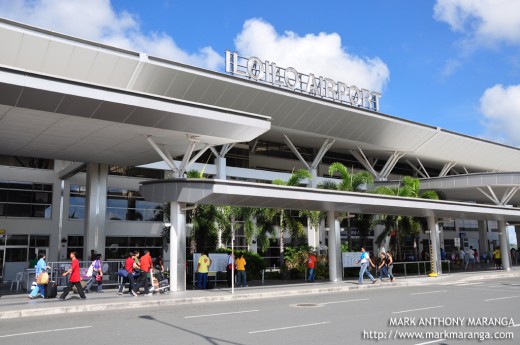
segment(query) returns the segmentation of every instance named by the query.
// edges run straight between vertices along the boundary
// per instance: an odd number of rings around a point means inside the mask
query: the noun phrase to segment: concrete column
[[[312,176],[311,180],[309,182],[309,187],[312,188],[316,188],[318,184],[318,173],[317,168],[312,168],[311,167],[310,172]]]
[[[510,271],[511,269],[509,257],[510,256],[509,243],[509,242],[506,225],[505,221],[501,220],[500,220],[496,223],[498,224],[498,228],[500,232],[499,235],[500,247],[502,266],[503,270],[505,270]]]
[[[177,202],[170,202],[170,222],[171,220],[170,235],[169,253],[170,261],[170,291],[176,292],[185,291],[186,289],[186,211],[183,210],[186,204]]]
[[[226,170],[226,158],[221,157],[217,157],[215,158],[216,174],[216,178],[218,179],[225,180],[227,179]]]
[[[427,219],[428,224],[428,228],[430,232],[431,257],[430,259],[432,262],[432,273],[442,274],[441,260],[440,255],[439,240],[440,242],[439,235],[439,231],[438,224],[436,221],[434,216],[429,216]]]
[[[489,252],[488,244],[487,229],[487,221],[483,220],[478,220],[479,243],[479,249],[478,247],[479,253],[478,251],[479,256],[480,256],[485,253]]]
[[[316,249],[319,249],[319,245],[318,230],[313,224],[312,225],[309,218],[307,221],[307,230],[308,246],[313,247]]]
[[[341,272],[342,268],[341,258],[340,239],[340,230],[339,221],[336,219],[334,211],[327,211],[327,222],[329,227],[328,240],[328,250],[329,272],[329,280],[332,282],[338,282],[342,280],[342,276]]]
[[[106,215],[107,193],[108,165],[93,163],[89,163],[87,166],[86,197],[84,231],[85,236],[84,241],[84,247],[83,260],[90,259],[90,251],[93,250],[104,255],[105,243],[105,233]]]

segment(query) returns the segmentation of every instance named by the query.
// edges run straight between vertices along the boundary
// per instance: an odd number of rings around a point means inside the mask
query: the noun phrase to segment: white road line
[[[463,283],[455,284],[455,286],[465,286],[476,285],[483,284],[483,282],[475,282],[471,283]]]
[[[337,301],[321,303],[321,304],[326,305],[330,304],[345,303],[356,302],[361,301],[365,301],[370,300],[367,298],[365,299],[359,299],[351,300]]]
[[[484,300],[485,302],[498,300],[509,299],[515,298],[519,298],[520,296],[507,296],[509,297],[505,297],[490,299]]]
[[[392,314],[396,314],[409,312],[425,310],[438,308],[442,308],[445,306],[435,306],[433,307],[429,307],[416,309],[408,310],[393,312],[392,313]]]
[[[278,328],[263,330],[247,332],[250,334],[261,333],[290,329],[306,327],[310,326],[314,326],[332,323],[330,321],[326,321],[327,322],[314,323],[310,324],[291,326]]]
[[[439,339],[437,340],[426,342],[415,344],[416,345],[423,345],[436,343],[447,340],[445,339]]]
[[[246,311],[230,312],[224,313],[210,314],[202,315],[186,316],[183,318],[187,319],[192,318],[206,317],[217,316],[234,314],[249,313],[253,312],[257,312],[260,310],[250,310]]]
[[[4,338],[11,337],[27,335],[38,334],[43,333],[54,332],[65,331],[83,329],[87,328],[91,328],[94,326],[84,326],[80,327],[67,328],[57,329],[53,329],[40,331],[36,331],[23,333],[11,334],[5,335],[1,335],[0,338]]]
[[[411,295],[419,295],[428,294],[439,293],[446,292],[449,290],[440,290],[436,291],[423,292],[419,293],[411,293]]]

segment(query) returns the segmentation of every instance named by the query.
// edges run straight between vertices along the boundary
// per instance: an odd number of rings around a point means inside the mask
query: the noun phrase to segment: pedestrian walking
[[[379,278],[382,283],[384,277],[390,278],[388,274],[388,269],[386,255],[384,252],[381,252],[379,256],[379,262],[378,266],[379,274]]]
[[[97,283],[97,287],[96,292],[101,293],[103,293],[102,286],[102,280],[103,274],[102,269],[101,254],[96,254],[95,260],[91,263],[92,267],[92,275],[87,284],[84,290],[85,293],[88,293],[94,284],[95,283]]]
[[[375,267],[374,263],[373,263],[368,254],[365,250],[365,248],[361,248],[361,254],[360,259],[356,261],[356,264],[360,263],[361,265],[359,275],[359,285],[362,285],[363,281],[363,277],[365,273],[366,273],[369,278],[372,282],[373,285],[376,281],[369,271],[368,267],[370,266]]]
[[[61,275],[64,276],[70,274],[69,281],[66,287],[62,293],[59,298],[60,301],[64,301],[69,292],[72,290],[73,286],[75,286],[82,300],[86,299],[83,289],[81,285],[81,279],[79,261],[78,261],[76,252],[72,251],[69,256],[71,260],[71,267],[65,272]]]
[[[197,276],[197,285],[198,289],[206,289],[207,278],[209,270],[209,268],[211,265],[211,260],[208,256],[206,251],[202,251],[201,254],[200,258],[199,258],[196,270]]]
[[[393,257],[390,251],[387,251],[386,253],[386,257],[388,272],[388,276],[390,277],[390,281],[393,282],[395,280],[395,276],[393,274],[393,264],[394,262]]]
[[[34,267],[36,268],[35,275],[37,281],[38,277],[42,274],[48,269],[50,269],[50,266],[48,266],[45,260],[46,259],[46,255],[44,253],[40,253],[38,256],[39,259]],[[31,290],[31,292],[28,296],[28,298],[32,299],[37,297],[39,291],[41,297],[44,298],[45,294],[45,284],[39,284],[38,283],[37,288]]]

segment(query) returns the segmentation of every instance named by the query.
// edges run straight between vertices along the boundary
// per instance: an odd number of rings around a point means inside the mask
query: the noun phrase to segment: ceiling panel
[[[195,77],[194,75],[190,75],[186,73],[178,71],[175,71],[174,75],[172,75],[171,85],[164,95],[167,97],[178,99],[184,99],[187,89]]]
[[[4,83],[0,83],[0,104],[4,105],[13,106],[15,105],[19,98],[22,91],[23,91],[23,87],[21,86],[13,85]],[[2,55],[1,53],[0,56]]]
[[[178,72],[174,70],[165,68],[160,66],[159,69],[155,75],[153,80],[148,86],[145,92],[148,93],[163,96],[167,93],[173,81],[176,79]]]
[[[94,59],[86,80],[89,82],[97,84],[107,84],[114,72],[115,67],[119,60],[119,56],[100,51],[98,51]]]
[[[126,88],[133,75],[134,70],[138,64],[138,58],[124,58],[120,56],[117,61],[115,65],[108,81],[108,84],[118,88]]]
[[[102,102],[102,101],[84,97],[80,97],[71,95],[66,95],[61,102],[55,112],[60,113],[71,115],[85,117],[91,117],[98,108]]]
[[[18,107],[31,109],[38,110],[54,112],[57,108],[64,95],[58,93],[46,91],[39,90],[30,88],[25,88],[21,94],[17,104]]]
[[[141,69],[131,88],[133,90],[140,92],[147,92],[149,86],[155,78],[155,75],[161,71],[161,67],[156,65],[150,64],[142,64]]]
[[[102,102],[99,108],[95,112],[92,116],[92,118],[114,122],[124,122],[132,113],[137,108],[134,106],[128,105],[110,102]]]

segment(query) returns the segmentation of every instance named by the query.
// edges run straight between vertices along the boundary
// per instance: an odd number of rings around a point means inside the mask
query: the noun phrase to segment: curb
[[[359,286],[351,282],[339,282],[333,286],[310,288],[297,288],[290,290],[284,290],[280,289],[277,291],[242,293],[233,295],[205,296],[178,298],[171,298],[158,300],[154,299],[147,299],[142,301],[126,302],[112,302],[106,303],[101,301],[99,304],[82,304],[89,301],[78,301],[79,305],[71,305],[36,308],[21,310],[4,311],[0,313],[0,319],[22,318],[27,317],[34,317],[67,313],[120,310],[150,307],[180,305],[206,303],[231,301],[236,300],[261,299],[291,296],[300,296],[316,294],[332,293],[354,291],[383,288],[394,288],[414,286],[426,286],[438,283],[440,280],[444,280],[450,276],[433,277],[424,278],[424,281],[408,281],[399,278],[397,282],[390,283],[390,282],[363,285]],[[459,279],[456,281],[461,282],[487,279],[502,278],[509,278],[520,277],[520,272],[516,273],[508,272],[498,272],[491,274],[485,274]],[[68,303],[62,302],[56,300],[56,303]]]

